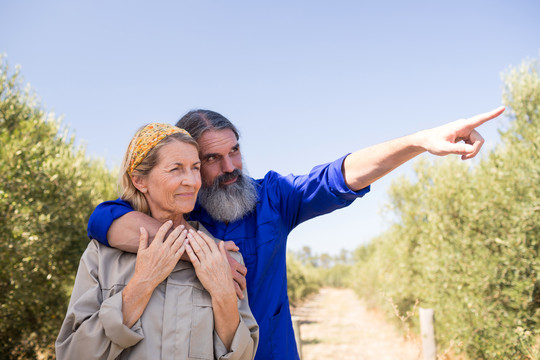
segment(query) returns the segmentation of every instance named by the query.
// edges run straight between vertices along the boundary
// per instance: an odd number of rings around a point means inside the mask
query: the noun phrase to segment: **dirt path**
[[[293,316],[297,316],[300,320],[300,330],[302,341],[302,360],[338,359],[343,360],[353,359],[364,360],[419,360],[421,345],[405,340],[398,332],[393,325],[388,323],[380,313],[367,310],[365,306],[351,289],[323,288],[320,293],[300,307],[293,310]]]

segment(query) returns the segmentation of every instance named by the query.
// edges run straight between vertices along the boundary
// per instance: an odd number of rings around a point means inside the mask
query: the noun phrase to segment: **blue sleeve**
[[[306,175],[297,176],[293,175],[282,176],[274,172],[273,175],[269,172],[268,176],[274,177],[273,181],[269,181],[272,185],[273,189],[269,189],[272,194],[273,200],[278,199],[278,203],[274,203],[274,206],[279,206],[279,212],[284,216],[284,220],[288,223],[289,231],[302,222],[320,215],[329,213],[337,209],[345,207],[349,205],[356,199],[363,196],[370,191],[370,185],[358,191],[354,191],[348,188],[345,182],[342,171],[342,165],[346,155],[333,162],[315,167]]]
[[[88,223],[87,232],[90,239],[96,239],[101,243],[108,246],[107,233],[114,220],[129,212],[133,211],[133,209],[129,203],[121,199],[118,199],[113,201],[107,201],[99,204],[91,215]]]

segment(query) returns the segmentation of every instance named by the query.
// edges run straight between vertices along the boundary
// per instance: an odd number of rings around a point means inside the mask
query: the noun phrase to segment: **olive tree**
[[[80,256],[87,245],[86,226],[89,215],[97,203],[114,196],[114,178],[102,161],[87,158],[84,149],[75,147],[73,137],[67,137],[67,128],[62,128],[59,119],[41,109],[31,89],[23,86],[18,69],[12,72],[5,61],[1,58],[0,71],[0,215],[0,316],[0,353],[3,358],[34,358],[39,354],[43,357],[54,356],[53,346],[66,310],[72,284]]]

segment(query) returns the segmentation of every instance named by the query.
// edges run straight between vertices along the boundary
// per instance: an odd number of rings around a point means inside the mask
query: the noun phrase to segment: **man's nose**
[[[232,160],[229,156],[226,156],[222,158],[221,169],[223,173],[230,173],[234,171],[235,169]]]

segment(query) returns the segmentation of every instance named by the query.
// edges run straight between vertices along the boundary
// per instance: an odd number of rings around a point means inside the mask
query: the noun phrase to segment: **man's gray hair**
[[[187,130],[194,139],[198,141],[204,132],[208,130],[221,130],[228,129],[232,130],[238,141],[239,137],[239,132],[235,126],[226,118],[222,115],[214,111],[201,109],[193,110],[184,115],[176,124],[176,126]]]

